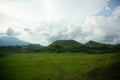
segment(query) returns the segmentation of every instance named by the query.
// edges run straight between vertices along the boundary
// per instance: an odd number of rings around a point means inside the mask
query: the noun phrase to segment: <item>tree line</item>
[[[38,53],[36,52],[41,53],[45,52],[58,53],[67,53],[65,52],[76,53],[82,52],[89,53],[97,53],[101,54],[106,53],[115,53],[120,52],[120,44],[115,44],[117,45],[110,45],[96,46],[87,46],[83,45],[79,46],[63,47],[64,46],[57,45],[46,47],[41,47],[43,48],[33,45],[35,46],[29,46],[31,45],[25,46],[1,46],[0,49],[0,53],[35,53],[33,52]]]

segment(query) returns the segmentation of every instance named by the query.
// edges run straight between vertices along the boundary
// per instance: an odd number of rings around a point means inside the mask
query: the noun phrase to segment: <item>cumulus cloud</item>
[[[100,42],[111,43],[116,44],[114,43],[119,43],[120,39],[120,35],[119,37],[120,31],[120,26],[118,25],[120,25],[119,21],[120,23],[120,18],[118,17],[111,16],[107,17],[103,16],[90,16],[86,17],[83,24],[76,26],[77,25],[72,25],[68,23],[60,21],[59,21],[52,23],[48,24],[50,23],[42,23],[47,25],[40,25],[44,27],[42,29],[40,28],[39,34],[40,34],[45,37],[43,38],[49,42],[47,43],[50,43],[56,40],[71,39],[73,39],[83,43],[88,41],[90,40],[94,40]]]
[[[4,35],[11,36],[16,36],[20,34],[20,33],[15,31],[11,28],[9,28],[5,31],[7,32],[0,32],[0,35]]]
[[[116,8],[113,12],[113,16],[120,17],[120,6],[116,7]]]
[[[0,35],[4,35],[15,36],[24,40],[29,41],[34,43],[35,42],[46,45],[56,40],[61,39],[72,39],[76,40],[80,42],[86,42],[90,40],[101,41],[105,42],[114,43],[120,42],[120,35],[119,37],[120,31],[120,6],[116,7],[113,11],[110,6],[106,6],[110,0],[62,0],[14,0],[11,1],[7,0],[0,0]],[[102,9],[104,14],[104,9],[111,13],[106,17],[104,15],[100,16],[94,14],[98,14]]]
[[[50,0],[45,0],[43,1],[44,3],[43,2],[45,9],[46,14],[45,12],[45,17],[48,21],[50,18],[50,20],[58,18],[58,19],[61,18],[61,17],[70,22],[73,24],[77,24],[80,23],[85,16],[88,16],[93,15],[97,13],[105,7],[106,7],[107,3],[109,0],[99,0],[99,3],[98,0],[73,0],[75,1],[71,0],[54,0],[48,1]]]
[[[61,25],[57,25],[59,21],[56,23],[52,23],[53,24],[52,25],[56,25],[58,26],[51,29],[51,23],[50,25],[48,25],[48,27],[44,29],[41,33],[43,35],[44,35],[48,42],[50,43],[56,40],[64,40],[65,39],[66,40],[71,39],[79,41],[79,42],[84,40],[84,37],[88,34],[84,32],[83,32],[82,28],[79,26],[70,25],[67,23],[63,23],[63,25],[60,21]]]
[[[114,43],[118,43],[117,42],[118,41],[119,44],[119,40],[116,39],[118,39],[119,39],[120,35],[119,37],[120,31],[120,26],[118,25],[120,25],[119,21],[120,23],[120,18],[118,17],[113,17],[115,16],[110,17],[98,16],[92,16],[87,18],[86,17],[85,24],[86,28],[88,28],[87,32],[92,33],[87,37],[86,38],[90,37],[89,38],[89,39],[93,39],[94,40],[106,42],[111,43],[109,42]],[[116,42],[115,41],[116,40]]]
[[[8,28],[5,34],[9,36],[14,36],[19,35],[19,33],[14,31],[12,28]]]

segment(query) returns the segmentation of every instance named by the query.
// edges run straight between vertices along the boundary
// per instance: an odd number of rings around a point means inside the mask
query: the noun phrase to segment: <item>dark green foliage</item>
[[[30,44],[23,47],[30,48],[43,48],[45,47],[39,44]]]
[[[120,62],[117,62],[107,67],[106,66],[97,68],[88,73],[88,76],[89,80],[120,80]]]
[[[120,58],[119,60],[120,56],[120,55],[115,55],[113,58],[112,56],[109,62],[112,62],[114,63],[108,63],[110,64],[106,65],[101,66],[103,67],[98,67],[94,69],[87,74],[88,78],[88,80],[120,80]],[[113,62],[113,60],[115,60],[117,61]],[[116,56],[116,57],[115,58],[115,56]]]
[[[2,53],[0,53],[0,57],[5,57],[6,55]]]
[[[32,53],[37,52],[39,53],[44,52],[49,52],[62,53],[67,52],[76,53],[80,52],[91,53],[96,54],[100,53],[98,54],[111,53],[116,53],[120,52],[120,44],[112,45],[99,43],[92,41],[90,41],[85,44],[81,44],[73,40],[60,40],[53,42],[53,43],[46,47],[44,47],[38,44],[32,44],[24,46],[1,46],[0,48],[0,52],[3,53],[20,53],[27,52],[25,53],[34,52]]]
[[[41,52],[41,49],[45,47],[43,46],[42,46],[39,44],[30,44],[26,46],[23,46],[22,48],[24,52]]]
[[[17,53],[30,52],[41,52],[44,47],[38,44],[29,44],[31,45],[21,46],[0,46],[0,52],[3,53]]]
[[[8,53],[12,53],[23,52],[23,50],[21,46],[1,46],[0,49],[0,53],[6,53],[4,54]]]
[[[70,52],[74,53],[81,52],[93,53],[97,53],[101,54],[105,53],[120,52],[119,49],[120,51],[120,45],[116,44],[118,45],[114,45],[99,43],[94,41],[90,41],[84,44],[79,43],[73,40],[58,40],[49,45],[46,49],[46,51],[51,52]],[[56,47],[59,46],[60,48],[60,49]]]
[[[59,45],[55,45],[55,52],[57,53],[61,53],[62,51],[62,47]]]
[[[46,52],[51,52],[60,53],[64,52],[64,47],[56,44],[56,45],[49,47],[44,48],[43,51],[43,53],[45,49]]]

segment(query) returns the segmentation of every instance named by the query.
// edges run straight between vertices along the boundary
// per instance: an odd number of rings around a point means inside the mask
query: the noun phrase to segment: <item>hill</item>
[[[84,44],[85,46],[98,47],[103,46],[108,44],[105,44],[97,42],[90,40],[92,41],[88,41],[88,42]]]
[[[50,47],[58,45],[62,47],[67,48],[72,47],[81,46],[82,44],[74,40],[58,40],[54,42],[47,47]]]
[[[0,38],[0,46],[22,46],[30,44],[30,43],[17,39],[19,38],[8,36],[3,36],[1,37]]]
[[[53,44],[48,45],[47,49],[47,53],[48,51],[60,53],[63,52],[71,52],[72,49],[83,45],[78,42],[74,40],[58,40],[52,43]]]

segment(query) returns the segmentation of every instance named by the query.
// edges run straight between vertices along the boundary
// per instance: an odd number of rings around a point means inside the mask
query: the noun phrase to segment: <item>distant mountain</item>
[[[90,40],[92,41],[89,41],[83,45],[88,46],[93,46],[91,47],[99,46],[108,45],[106,44],[105,44],[97,42]]]
[[[3,36],[1,37],[0,38],[0,46],[22,46],[30,44],[30,43],[17,39],[19,38],[8,36]]]
[[[57,45],[61,46],[65,48],[77,46],[81,46],[82,44],[74,40],[58,40],[54,42],[47,47],[49,47]]]

